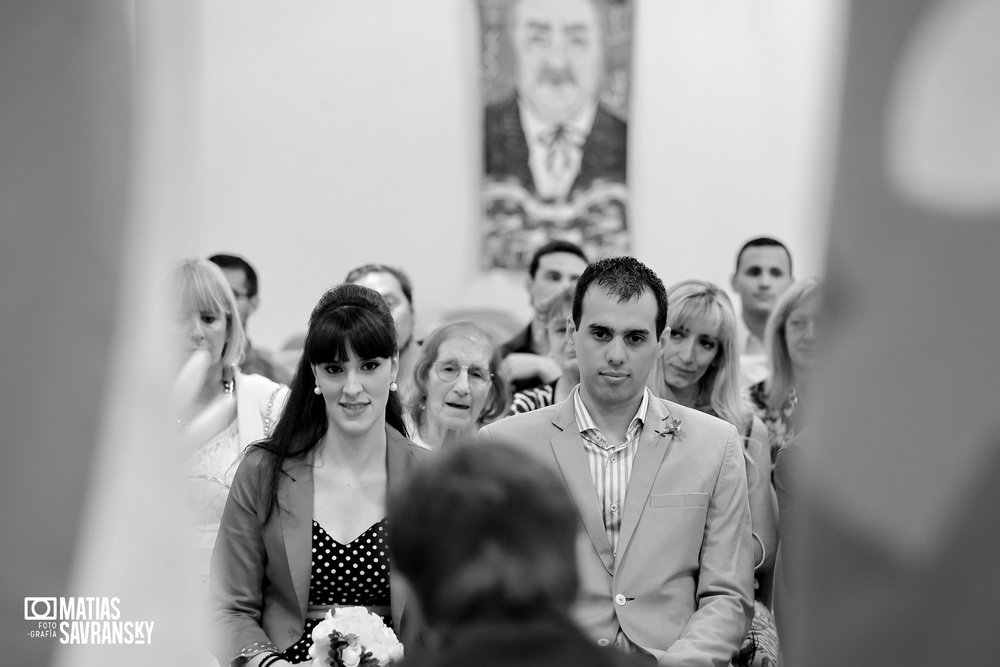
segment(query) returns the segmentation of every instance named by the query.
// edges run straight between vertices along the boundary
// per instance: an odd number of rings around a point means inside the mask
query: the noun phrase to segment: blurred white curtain
[[[206,665],[196,583],[190,569],[177,477],[179,460],[166,399],[172,358],[162,290],[181,238],[192,223],[192,117],[197,15],[194,3],[109,0],[45,1],[11,0],[0,4],[0,217],[3,237],[0,246],[0,375],[4,387],[0,409],[5,455],[0,492],[2,507],[2,629],[7,663],[27,665]],[[82,596],[119,597],[122,621],[153,621],[152,643],[139,646],[61,645],[58,638],[29,637],[38,624],[22,618],[22,597]]]

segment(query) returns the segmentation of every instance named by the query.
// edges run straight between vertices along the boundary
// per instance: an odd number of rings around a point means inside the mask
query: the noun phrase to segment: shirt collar
[[[581,434],[591,430],[600,431],[583,402],[580,392],[580,387],[578,384],[573,391],[572,397],[575,415],[578,427]],[[638,425],[644,424],[651,394],[648,387],[644,389],[643,396],[637,411],[630,422],[627,431],[630,431]]]
[[[522,101],[518,105],[522,126],[525,136],[537,140],[541,137],[550,134],[560,125],[565,126],[579,135],[585,137],[590,133],[595,119],[597,108],[596,100],[586,104],[574,118],[564,123],[552,122],[539,117]]]
[[[742,313],[738,313],[736,318],[737,328],[737,339],[739,346],[738,350],[741,355],[754,354],[762,354],[764,349],[764,344],[763,340],[757,337],[747,326],[742,316]]]

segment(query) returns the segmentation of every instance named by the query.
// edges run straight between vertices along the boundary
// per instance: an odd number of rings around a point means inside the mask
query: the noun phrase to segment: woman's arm
[[[766,427],[759,418],[754,416],[751,431],[745,447],[748,482],[748,491],[754,539],[754,551],[755,575],[760,576],[769,574],[773,568],[778,541],[777,504],[771,480],[770,444]]]
[[[221,664],[230,664],[241,658],[246,659],[264,651],[277,651],[261,627],[265,565],[267,557],[262,529],[263,493],[259,483],[259,471],[264,459],[259,453],[251,452],[241,463],[237,471],[222,518],[219,532],[213,554],[210,574],[212,649]]]

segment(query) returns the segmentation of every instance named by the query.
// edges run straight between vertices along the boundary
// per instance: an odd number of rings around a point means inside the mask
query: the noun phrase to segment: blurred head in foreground
[[[405,485],[389,498],[388,516],[393,533],[390,549],[394,565],[410,581],[419,598],[427,622],[439,631],[476,620],[524,619],[555,611],[565,612],[575,597],[578,585],[575,545],[578,528],[578,512],[560,480],[547,468],[521,452],[499,445],[484,447],[464,445],[445,452],[415,472]]]

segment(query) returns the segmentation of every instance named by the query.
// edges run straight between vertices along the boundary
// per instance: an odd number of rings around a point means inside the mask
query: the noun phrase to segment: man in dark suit
[[[249,316],[255,312],[260,304],[258,276],[254,268],[243,257],[227,254],[216,254],[207,258],[221,268],[234,293],[240,317],[245,330],[247,329]],[[248,336],[239,369],[245,374],[259,374],[281,384],[290,385],[292,373],[282,365],[267,351],[253,346]]]
[[[565,289],[574,285],[588,264],[588,260],[583,250],[575,244],[562,240],[554,240],[543,245],[535,251],[530,262],[526,284],[534,317],[524,329],[502,345],[501,352],[504,358],[504,370],[512,386],[512,392],[533,388],[554,380],[561,374],[561,370],[548,354],[548,340],[545,322],[545,314],[553,298]]]
[[[741,438],[734,426],[702,412],[654,397],[646,387],[647,376],[661,352],[667,314],[666,289],[655,273],[632,257],[613,257],[589,265],[577,283],[570,327],[580,369],[580,384],[563,403],[504,419],[481,429],[477,440],[482,444],[505,443],[532,454],[558,473],[571,492],[583,523],[577,546],[582,588],[573,609],[575,618],[600,645],[615,645],[626,652],[652,655],[660,665],[726,667],[746,636],[752,615],[753,560],[745,462]]]
[[[577,192],[589,189],[597,179],[624,184],[626,173],[626,124],[598,102],[598,97],[604,66],[601,22],[598,10],[592,0],[521,0],[512,7],[508,28],[514,47],[517,68],[516,95],[486,108],[485,119],[485,169],[488,176],[497,180],[514,180],[539,199],[565,201]]]

